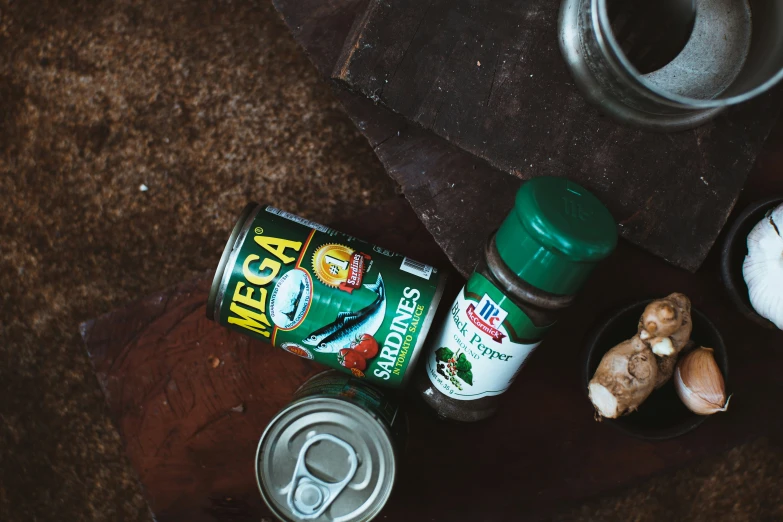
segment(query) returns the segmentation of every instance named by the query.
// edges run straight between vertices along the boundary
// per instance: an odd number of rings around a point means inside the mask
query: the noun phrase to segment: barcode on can
[[[331,232],[329,228],[323,225],[306,219],[291,213],[272,207],[267,207],[266,211],[270,213],[300,224],[311,228],[323,233]]]
[[[433,267],[405,257],[402,262],[400,270],[420,277],[424,279],[429,280],[433,271]]]

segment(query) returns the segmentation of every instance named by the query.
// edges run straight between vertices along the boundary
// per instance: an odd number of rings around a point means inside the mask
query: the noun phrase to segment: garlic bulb
[[[779,329],[783,329],[783,203],[768,213],[753,229],[747,239],[748,254],[745,259],[743,266],[743,276],[748,287],[750,300],[753,307],[758,314],[774,323]]]
[[[683,403],[692,411],[700,415],[707,415],[726,410],[729,402],[726,398],[724,380],[721,372],[713,356],[713,350],[710,348],[698,347],[679,361],[675,370],[674,381],[676,391]]]

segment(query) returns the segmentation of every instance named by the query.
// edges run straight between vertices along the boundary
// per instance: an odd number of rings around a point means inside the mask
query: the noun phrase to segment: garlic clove
[[[675,370],[674,381],[676,391],[683,403],[692,411],[700,415],[709,415],[721,411],[726,411],[728,404],[725,392],[725,385],[722,373],[716,362],[711,348],[698,347],[679,361]]]
[[[748,287],[750,301],[754,309],[758,314],[774,323],[779,329],[783,329],[783,203],[775,209],[767,214],[753,229],[747,239],[748,254],[743,262],[743,276]]]

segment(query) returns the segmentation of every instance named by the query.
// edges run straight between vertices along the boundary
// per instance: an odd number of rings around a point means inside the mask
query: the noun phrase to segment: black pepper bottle
[[[610,213],[596,197],[577,184],[562,178],[543,177],[529,181],[520,188],[512,211],[486,245],[480,262],[455,300],[439,330],[431,336],[417,380],[417,387],[424,401],[442,418],[468,422],[481,420],[490,416],[496,411],[500,394],[506,391],[521,370],[530,353],[537,348],[546,332],[554,326],[558,313],[569,306],[597,263],[611,254],[617,243],[616,225]]]

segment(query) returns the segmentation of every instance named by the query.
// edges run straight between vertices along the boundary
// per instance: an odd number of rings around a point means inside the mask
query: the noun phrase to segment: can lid
[[[276,516],[285,521],[309,520],[320,522],[339,520],[345,522],[372,519],[382,508],[390,496],[396,473],[395,451],[391,436],[382,423],[361,407],[343,400],[327,397],[314,397],[295,402],[278,414],[267,427],[260,441],[256,458],[256,472],[259,489],[264,500]]]
[[[212,282],[208,298],[206,312],[207,318],[211,320],[216,320],[215,313],[215,308],[216,300],[220,290],[221,284],[225,270],[232,252],[237,244],[237,241],[246,222],[253,211],[259,204],[252,202],[246,205],[240,214],[233,229],[222,254]]]
[[[499,228],[495,240],[501,258],[515,274],[534,287],[557,295],[569,295],[577,292],[599,261],[610,255],[617,244],[616,224],[608,209],[589,191],[577,184],[564,178],[540,177],[527,182],[518,190],[514,208]]]

